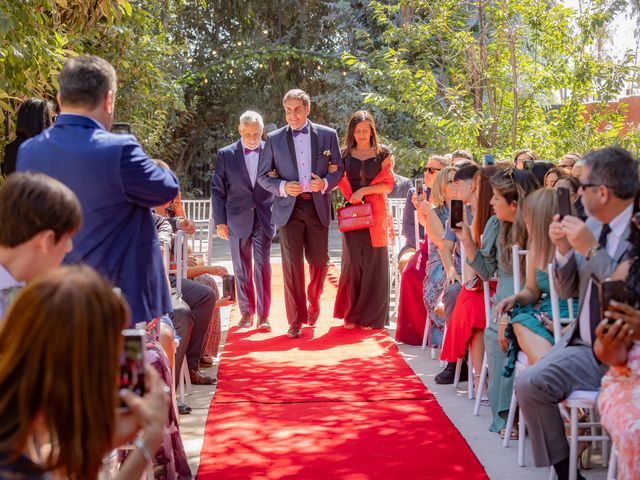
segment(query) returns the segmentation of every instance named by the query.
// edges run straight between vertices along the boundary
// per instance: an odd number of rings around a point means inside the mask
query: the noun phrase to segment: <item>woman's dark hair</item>
[[[17,111],[16,130],[16,135],[25,138],[30,138],[40,133],[53,124],[54,106],[50,101],[39,98],[29,98],[22,103]]]
[[[546,173],[555,167],[555,166],[552,162],[548,161],[540,160],[536,160],[533,164],[532,173],[536,178],[540,186],[544,186],[544,180]]]
[[[369,125],[371,131],[370,140],[370,145],[374,150],[377,156],[383,153],[381,150],[381,146],[379,143],[374,119],[369,111],[362,110],[354,112],[349,121],[347,133],[345,141],[345,150],[344,155],[348,155],[356,147],[357,143],[354,136],[354,132],[357,125],[363,122]]]
[[[627,257],[631,262],[627,278],[625,287],[629,304],[637,309],[640,307],[640,230],[635,221],[631,221],[631,231],[629,239],[630,245],[627,251]],[[635,196],[634,207],[634,215],[640,215],[640,192]]]
[[[477,178],[478,197],[477,204],[476,213],[473,224],[473,238],[477,246],[481,244],[481,236],[488,220],[493,214],[493,210],[490,203],[493,195],[490,181],[491,177],[501,169],[499,166],[487,166],[479,169],[476,173],[474,178]]]

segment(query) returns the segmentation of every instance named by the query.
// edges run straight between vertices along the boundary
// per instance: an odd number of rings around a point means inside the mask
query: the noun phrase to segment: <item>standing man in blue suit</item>
[[[268,319],[271,300],[271,277],[270,250],[275,230],[271,220],[273,195],[256,182],[260,152],[265,147],[262,138],[264,125],[262,115],[252,111],[247,111],[241,115],[238,128],[242,139],[218,151],[215,173],[211,183],[211,194],[213,213],[218,236],[229,241],[237,289],[241,318],[237,327],[246,328],[253,326],[253,315],[258,312],[258,329],[270,331],[271,327]]]
[[[285,94],[283,104],[288,125],[269,134],[264,148],[260,156],[258,182],[275,196],[273,207],[273,223],[280,228],[280,238],[285,291],[285,303],[289,327],[287,335],[292,338],[299,338],[302,324],[316,325],[320,310],[320,299],[328,268],[328,231],[331,220],[331,192],[337,185],[343,174],[343,165],[336,131],[328,127],[312,123],[307,119],[310,112],[310,96],[302,90],[294,89]],[[304,257],[309,264],[310,282],[305,296]],[[327,173],[330,162],[338,167],[334,173]],[[268,173],[273,170],[277,172],[278,179]]]
[[[74,249],[65,256],[65,263],[85,263],[93,267],[121,289],[132,310],[132,324],[146,322],[172,310],[157,234],[150,208],[168,202],[177,196],[179,187],[176,177],[169,171],[161,168],[151,161],[133,135],[113,134],[109,132],[113,122],[117,81],[115,70],[106,60],[95,56],[85,55],[67,60],[59,76],[60,90],[57,97],[61,112],[54,126],[24,143],[18,151],[17,170],[43,172],[67,185],[79,198],[83,213],[83,225],[74,240]]]

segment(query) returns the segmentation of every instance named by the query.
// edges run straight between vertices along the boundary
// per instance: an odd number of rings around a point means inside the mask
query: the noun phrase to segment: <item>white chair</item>
[[[402,226],[405,204],[406,200],[402,198],[390,198],[388,201],[388,209],[393,221],[394,234],[395,242],[389,250],[389,265],[390,271],[389,280],[389,284],[390,297],[394,299],[394,304],[392,316],[397,317],[398,313],[401,275],[398,266],[398,258],[400,250],[400,243],[399,239],[402,233]]]
[[[473,415],[478,417],[480,409],[481,402],[488,373],[488,367],[486,351],[485,352],[478,387],[478,391],[475,402]],[[483,281],[483,294],[486,323],[488,327],[491,320],[491,310],[490,287],[488,281]]]
[[[514,293],[519,292],[522,288],[522,277],[520,257],[525,256],[525,265],[528,265],[528,251],[520,249],[519,245],[512,245],[512,263],[514,287]],[[510,407],[503,442],[503,447],[508,447],[511,439],[511,434],[515,419],[515,415],[518,403],[515,392],[512,392]],[[524,467],[526,427],[525,420],[521,410],[520,411],[519,425],[518,432],[518,462],[519,466]],[[520,372],[529,365],[528,359],[525,353],[521,351],[517,357],[514,375],[517,377]]]
[[[473,368],[471,358],[470,345],[469,347],[469,353],[467,361],[468,375],[468,397],[471,401],[474,397]],[[459,243],[460,249],[461,273],[461,281],[462,285],[466,284],[467,277],[466,279],[464,264],[465,260],[465,252],[464,247],[461,242]],[[460,377],[463,359],[464,358],[460,358],[456,361],[456,365],[454,377],[454,388],[458,388],[460,381]],[[444,338],[443,340],[443,346],[444,344]]]
[[[187,235],[182,231],[178,229],[174,241],[174,257],[176,265],[176,269],[170,272],[176,274],[176,290],[181,293],[182,285],[182,279],[187,277],[187,272],[188,244],[186,239]],[[192,387],[188,370],[187,362],[183,360],[181,371],[179,372],[178,393],[181,402],[184,402],[184,396],[192,394]]]

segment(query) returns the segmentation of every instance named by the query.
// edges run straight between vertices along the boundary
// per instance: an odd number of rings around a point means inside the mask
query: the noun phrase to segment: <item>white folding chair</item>
[[[519,245],[512,245],[512,261],[514,288],[514,293],[518,293],[522,288],[522,277],[520,257],[525,256],[525,265],[528,265],[528,251],[520,249]],[[512,392],[510,407],[507,422],[503,443],[503,447],[508,447],[510,442],[517,406],[518,404],[515,392]],[[525,420],[521,410],[520,411],[518,438],[519,442],[518,447],[518,464],[522,467],[524,466],[526,427]],[[520,351],[517,357],[514,375],[517,377],[519,372],[529,365],[528,359],[525,353]]]
[[[401,276],[398,266],[398,258],[400,251],[400,241],[397,240],[389,250],[389,267],[390,271],[389,280],[389,287],[390,296],[394,301],[392,316],[396,318],[398,314]],[[406,200],[402,198],[392,198],[388,200],[388,208],[393,221],[394,237],[399,240],[402,233],[402,226],[404,211]]]
[[[467,365],[468,373],[468,397],[471,401],[475,396],[473,380],[473,365],[471,359],[470,345],[468,351]],[[460,249],[461,273],[461,281],[462,285],[465,285],[467,280],[464,267],[465,257],[465,252],[463,244],[460,241],[459,245]],[[456,362],[453,387],[457,389],[460,382],[460,377],[463,359],[464,358],[459,358]],[[444,338],[443,340],[443,346],[444,344]]]
[[[186,238],[186,234],[182,231],[178,229],[174,241],[174,258],[176,265],[175,273],[176,277],[176,290],[181,293],[182,287],[182,279],[187,277],[188,253],[188,244]],[[181,371],[179,372],[178,393],[181,402],[184,402],[184,396],[192,394],[192,387],[188,370],[187,362],[183,360]]]
[[[488,373],[488,365],[487,356],[485,350],[481,372],[479,380],[478,391],[475,402],[473,415],[478,417],[480,409],[481,402]],[[486,326],[488,327],[491,320],[491,309],[490,286],[488,281],[483,281],[483,293],[484,305],[486,320]]]

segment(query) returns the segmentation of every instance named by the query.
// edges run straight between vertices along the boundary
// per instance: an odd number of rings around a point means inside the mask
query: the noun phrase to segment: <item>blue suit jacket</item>
[[[133,323],[145,321],[172,310],[158,239],[150,208],[168,202],[177,196],[179,189],[178,181],[172,173],[159,167],[151,161],[132,135],[113,134],[104,130],[90,118],[78,115],[62,114],[54,126],[24,143],[18,152],[17,171],[35,171],[42,172],[61,181],[72,189],[79,198],[83,212],[83,225],[74,239],[74,249],[65,256],[65,263],[85,263],[93,267],[121,289],[131,308]]]
[[[215,225],[225,224],[228,226],[230,235],[241,238],[248,238],[253,231],[254,217],[254,211],[256,212],[260,223],[267,235],[273,237],[276,232],[271,220],[273,199],[273,194],[264,189],[256,180],[256,185],[252,187],[245,161],[242,142],[239,141],[219,150],[217,158],[215,172],[211,182],[211,199]],[[260,149],[264,149],[265,142],[261,142]]]
[[[258,173],[258,182],[267,190],[275,195],[272,218],[275,225],[280,226],[287,224],[294,207],[296,198],[292,196],[280,197],[279,188],[281,181],[299,181],[299,176],[291,128],[286,126],[269,134],[264,148],[261,152]],[[331,191],[336,187],[343,175],[344,166],[342,160],[336,131],[328,127],[309,122],[311,133],[311,146],[312,172],[327,180],[328,187],[325,193],[313,192],[313,199],[319,218],[324,225],[328,227],[331,221]],[[327,173],[328,163],[338,164],[338,170],[331,174]],[[280,178],[269,177],[267,173],[272,169],[276,170]]]

